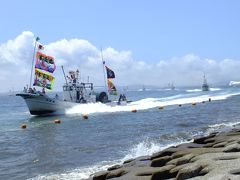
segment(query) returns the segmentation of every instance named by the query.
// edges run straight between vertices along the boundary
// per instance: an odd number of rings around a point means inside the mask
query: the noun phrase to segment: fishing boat
[[[105,91],[95,92],[94,88],[93,83],[87,82],[81,82],[79,78],[79,70],[74,71],[70,70],[67,76],[62,65],[62,71],[65,79],[65,83],[63,85],[63,98],[61,99],[57,93],[55,97],[51,97],[46,93],[46,89],[52,91],[55,78],[53,74],[56,68],[55,61],[53,57],[47,55],[42,53],[43,46],[38,42],[40,38],[36,38],[34,49],[31,74],[29,88],[25,86],[23,92],[16,94],[24,99],[28,107],[30,114],[35,115],[46,115],[53,114],[64,113],[66,109],[70,108],[78,104],[95,103],[104,103],[111,106],[120,105],[125,105],[129,102],[124,94],[118,94],[117,90],[113,82],[115,75],[114,71],[105,65],[105,61],[103,61],[103,68],[105,83],[107,79],[107,83],[108,89]],[[35,78],[32,86],[32,76],[34,61],[35,63]],[[43,89],[40,91],[35,89],[35,87],[39,87]],[[105,71],[108,77],[106,78]]]
[[[208,86],[207,80],[205,76],[205,73],[203,77],[202,91],[207,91],[211,90],[209,88],[209,84]]]

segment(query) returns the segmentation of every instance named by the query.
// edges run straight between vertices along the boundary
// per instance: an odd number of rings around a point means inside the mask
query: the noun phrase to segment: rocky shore
[[[127,160],[122,165],[115,165],[109,168],[105,171],[99,172],[93,175],[91,179],[96,180],[103,180],[107,179],[120,180],[150,180],[173,179],[181,180],[186,179],[203,180],[201,179],[220,180],[240,180],[240,129],[234,129],[228,132],[213,133],[205,137],[196,138],[191,142],[168,148],[151,156],[141,157],[134,159]]]

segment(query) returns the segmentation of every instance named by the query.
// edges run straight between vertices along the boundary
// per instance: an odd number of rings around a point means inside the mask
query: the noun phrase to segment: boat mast
[[[207,82],[206,77],[204,72],[203,80],[204,78],[204,82],[202,83],[207,84]]]
[[[66,83],[67,87],[68,85],[65,73],[63,66],[61,66],[63,73]],[[69,89],[69,94],[72,102],[72,96],[70,91]],[[68,90],[68,89],[67,88],[67,90]]]
[[[103,59],[102,47],[101,49],[101,55],[103,67],[104,83],[104,86],[108,96],[109,96],[108,89],[107,90],[107,85],[105,84],[107,84],[106,80],[105,67],[105,61]]]
[[[31,88],[32,82],[32,75],[34,63],[35,58],[35,54],[37,43],[40,39],[38,36],[35,40],[35,42],[33,54],[32,63],[31,72],[30,81],[29,88]]]

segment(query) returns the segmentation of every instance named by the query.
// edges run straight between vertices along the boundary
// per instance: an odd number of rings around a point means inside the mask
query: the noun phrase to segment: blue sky
[[[89,75],[96,85],[103,84],[100,50],[103,47],[104,58],[117,75],[115,82],[119,85],[156,85],[165,88],[169,82],[174,82],[176,86],[201,86],[203,73],[205,73],[212,87],[227,84],[231,81],[240,81],[240,22],[240,1],[234,0],[168,0],[164,1],[156,0],[118,0],[94,0],[43,0],[39,1],[27,0],[9,0],[0,2],[0,20],[1,24],[0,33],[0,83],[8,85],[0,87],[0,91],[6,91],[11,88],[20,89],[28,82],[31,63],[34,37],[39,36],[48,54],[54,56],[58,67],[64,65],[66,69],[75,68],[80,68],[85,77]],[[57,80],[55,86],[57,90],[61,89],[63,80],[60,68],[57,68],[56,73]]]
[[[23,31],[30,31],[39,36],[46,43],[62,39],[78,38],[85,39],[92,43],[98,47],[106,47],[110,46],[120,50],[131,50],[136,59],[152,62],[167,58],[178,56],[182,56],[188,53],[193,53],[203,57],[219,59],[230,58],[238,58],[240,54],[240,26],[239,22],[240,14],[240,1],[234,0],[229,1],[225,0],[220,1],[214,0],[200,0],[196,1],[190,0],[170,0],[166,1],[154,0],[145,1],[141,0],[123,0],[119,1],[109,0],[90,0],[86,1],[68,0],[43,0],[39,1],[27,0],[10,0],[1,2],[0,11],[1,24],[0,33],[0,42],[2,43],[18,35]]]

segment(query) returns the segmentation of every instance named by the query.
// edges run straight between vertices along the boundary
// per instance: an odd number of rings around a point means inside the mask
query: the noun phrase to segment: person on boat
[[[122,101],[126,101],[127,100],[125,94],[122,94]]]
[[[58,99],[59,97],[59,96],[56,92],[55,99]]]
[[[73,80],[73,86],[76,86],[76,83],[77,81],[75,77]]]
[[[23,92],[27,93],[27,88],[25,86]]]
[[[123,99],[123,95],[121,93],[118,100],[118,104],[120,104],[120,103]]]
[[[42,88],[42,94],[45,94],[45,88]]]
[[[28,91],[28,93],[33,93],[33,89],[30,87]]]
[[[33,91],[33,93],[36,93],[36,90],[34,86]]]
[[[86,101],[84,98],[83,93],[84,92],[80,91],[80,97],[79,102],[81,103],[85,103]]]

